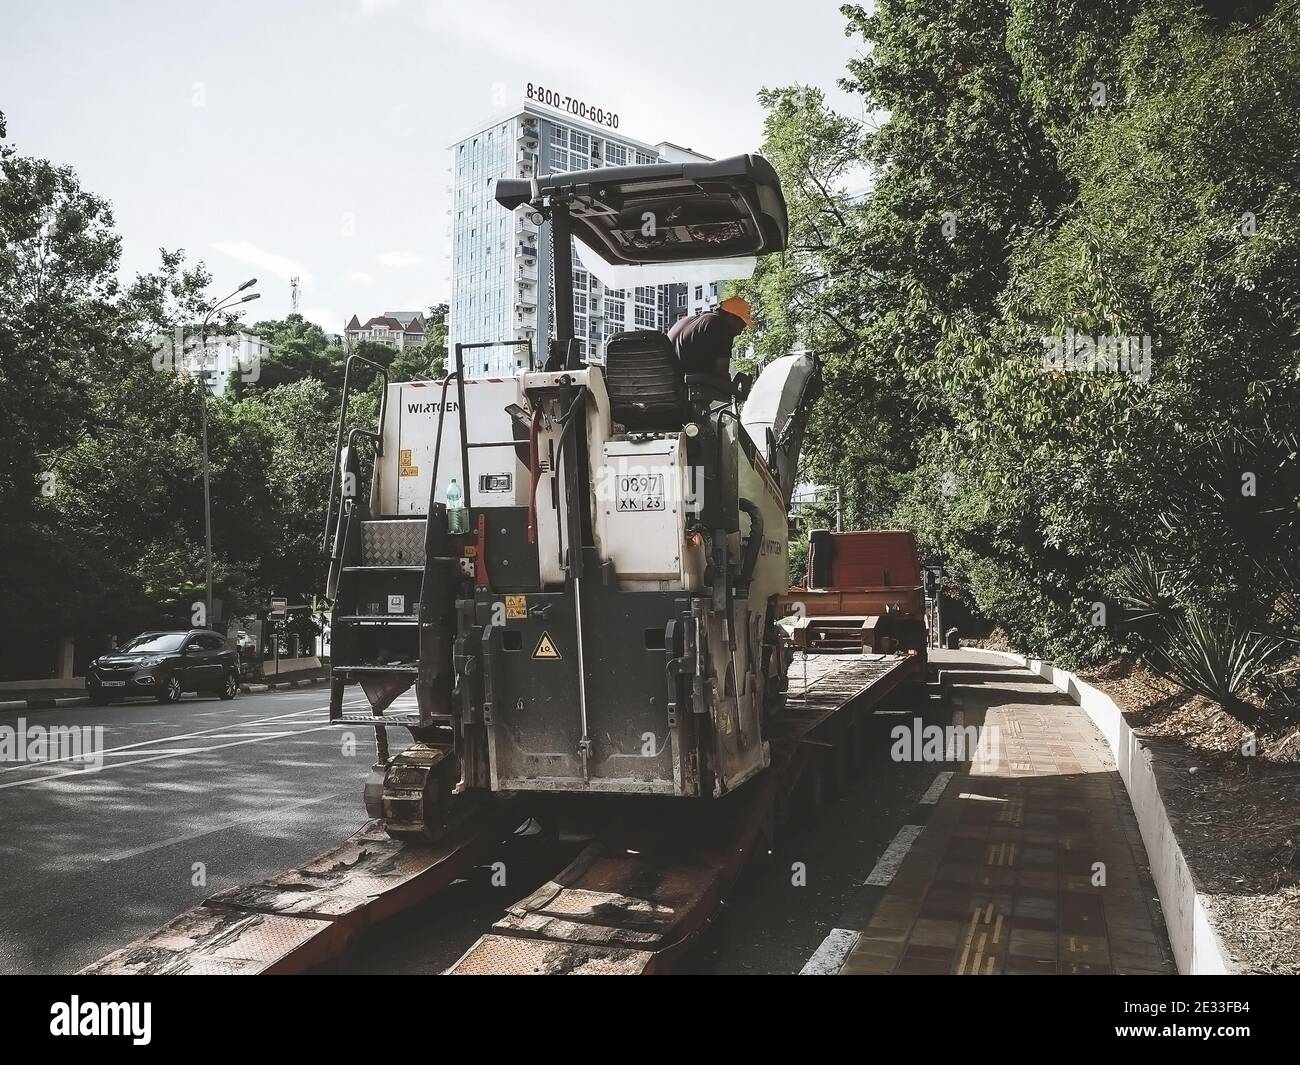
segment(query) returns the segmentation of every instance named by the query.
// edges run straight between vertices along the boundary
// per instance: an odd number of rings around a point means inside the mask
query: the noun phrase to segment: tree
[[[319,326],[304,319],[300,314],[292,313],[285,319],[260,321],[250,330],[270,345],[270,356],[261,360],[256,382],[240,383],[235,387],[237,396],[311,378],[322,381],[329,389],[341,388],[345,352],[341,346],[333,344]]]
[[[843,487],[851,523],[911,526],[931,558],[944,558],[968,600],[1026,649],[1075,661],[1109,653],[1122,634],[1091,623],[1125,561],[1141,550],[1182,561],[1198,597],[1276,617],[1286,611],[1259,580],[1262,559],[1273,572],[1296,549],[1295,442],[1284,430],[1297,424],[1296,172],[1300,172],[1295,4],[1261,5],[1233,19],[1191,2],[1022,0],[992,5],[974,0],[881,0],[872,10],[844,7],[848,28],[868,46],[842,82],[881,123],[856,139],[871,182],[867,196],[855,202],[833,184],[854,158],[855,124],[830,112],[818,94],[800,87],[766,92],[765,150],[781,175],[791,210],[791,251],[762,265],[749,289],[766,333],[756,343],[764,357],[802,342],[824,354],[828,388],[810,431],[807,476]],[[1045,344],[1087,336],[1095,351],[1152,341],[1151,373],[1045,372]],[[1243,497],[1242,477],[1249,472],[1269,487]]]
[[[425,344],[421,347],[404,350],[396,356],[389,368],[390,380],[396,382],[440,379],[445,372],[447,353],[448,319],[449,306],[445,303],[430,307],[426,323]]]
[[[185,432],[186,410],[197,427],[197,384],[155,370],[155,338],[194,318],[208,279],[201,267],[186,267],[183,253],[163,251],[160,268],[122,287],[116,277],[120,244],[107,203],[82,189],[71,169],[22,156],[5,144],[0,149],[0,444],[11,459],[0,473],[6,506],[0,516],[0,584],[5,590],[5,646],[12,651],[58,634],[120,630],[139,610],[158,605],[180,582],[192,544],[182,531],[181,504],[196,479],[181,480],[193,437]],[[201,528],[201,507],[187,529]]]
[[[158,268],[122,285],[117,279],[119,242],[107,204],[81,188],[72,170],[27,157],[0,142],[0,444],[12,461],[0,465],[0,486],[7,504],[0,512],[0,588],[5,589],[0,671],[28,670],[56,636],[122,635],[148,627],[194,623],[193,604],[204,599],[204,515],[200,413],[208,405],[215,593],[231,613],[257,608],[272,589],[305,598],[323,587],[319,524],[333,453],[342,357],[318,328],[297,317],[256,327],[271,337],[274,353],[256,384],[238,382],[223,397],[206,397],[200,380],[177,369],[157,340],[189,332],[210,304],[207,271],[179,251],[163,250]],[[374,422],[376,398],[364,392],[354,403],[357,418]],[[233,329],[233,319],[221,318],[212,331]]]
[[[12,530],[30,519],[40,489],[53,483],[46,475],[59,452],[73,443],[92,422],[89,397],[91,363],[86,353],[106,350],[117,340],[118,325],[112,304],[119,291],[114,274],[121,247],[107,202],[81,189],[71,169],[21,155],[3,141],[5,124],[0,114],[0,310],[0,450],[7,458],[0,466],[0,494],[7,502],[0,520]]]

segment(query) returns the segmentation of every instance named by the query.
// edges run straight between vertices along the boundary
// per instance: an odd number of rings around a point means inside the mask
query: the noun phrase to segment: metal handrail
[[[529,354],[529,372],[535,370],[534,353],[531,340],[522,340],[481,342],[468,344],[457,343],[454,347],[455,363],[455,374],[457,381],[463,476],[466,482],[463,487],[465,498],[464,506],[467,512],[471,509],[471,489],[468,473],[469,469],[467,429],[465,405],[463,355],[465,351],[491,348],[501,346],[527,346]]]
[[[435,440],[435,450],[430,482],[430,493],[429,500],[426,510],[426,520],[431,520],[434,513],[433,509],[436,502],[436,495],[442,436],[446,411],[446,400],[448,387],[452,379],[459,379],[461,373],[457,370],[443,377],[437,433]],[[468,480],[468,469],[462,469],[462,479]]]
[[[374,432],[362,431],[376,440],[376,456],[381,457],[383,453],[383,432],[386,416],[388,377],[386,368],[357,354],[352,354],[346,359],[342,391],[335,455],[331,471],[331,479],[327,497],[327,509],[322,540],[322,554],[330,551],[331,520],[334,511],[335,489],[339,475],[339,464],[343,447],[346,420],[349,408],[351,368],[355,360],[374,368],[383,379],[377,428]]]

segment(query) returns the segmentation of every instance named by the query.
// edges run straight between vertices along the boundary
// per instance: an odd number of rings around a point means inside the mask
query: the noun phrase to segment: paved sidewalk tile
[[[1175,973],[1137,825],[1105,740],[1078,706],[1029,671],[974,661],[954,666],[961,725],[979,729],[978,746],[967,754],[966,772],[956,772],[839,974],[937,973],[969,975]]]

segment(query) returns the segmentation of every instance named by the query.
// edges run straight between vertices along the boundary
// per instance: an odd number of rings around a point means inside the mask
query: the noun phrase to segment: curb
[[[1149,755],[1110,696],[1073,674],[1040,660],[1010,652],[983,650],[1012,661],[1043,678],[1080,705],[1106,739],[1133,806],[1164,915],[1170,942],[1180,975],[1223,975],[1237,972],[1213,927],[1201,893],[1176,837],[1161,795]]]
[[[53,709],[63,707],[90,704],[87,696],[58,697],[54,698],[34,696],[26,699],[0,702],[0,711]]]
[[[90,705],[88,696],[50,697],[33,696],[27,699],[0,701],[0,712],[13,711],[47,710],[75,706],[85,706]],[[307,678],[295,678],[273,683],[241,684],[240,690],[242,694],[256,694],[279,688],[306,687],[329,682],[329,675],[315,675]]]
[[[296,688],[300,686],[305,687],[328,683],[330,679],[328,675],[314,675],[310,677],[294,678],[281,681],[269,682],[262,682],[251,684],[241,684],[240,692],[244,694],[256,694],[279,688]]]

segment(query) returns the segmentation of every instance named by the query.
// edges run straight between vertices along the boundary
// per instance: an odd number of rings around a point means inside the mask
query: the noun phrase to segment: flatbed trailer
[[[492,849],[518,824],[509,801],[481,810],[478,817],[436,844],[404,843],[390,838],[380,823],[372,820],[347,840],[294,869],[257,882],[215,894],[158,929],[80,970],[87,975],[277,975],[306,973],[346,953],[371,926],[425,902],[490,856]]]
[[[548,883],[514,905],[448,971],[452,974],[648,974],[668,971],[707,928],[747,858],[770,839],[793,805],[814,804],[844,776],[860,745],[865,718],[916,675],[916,659],[905,656],[856,655],[839,659],[827,655],[791,669],[787,705],[769,721],[773,754],[770,769],[719,803],[694,803],[635,796],[608,796],[603,803],[575,803],[572,796],[502,796],[484,806],[455,832],[434,844],[394,841],[373,821],[338,846],[285,873],[214,895],[160,928],[81,970],[84,975],[286,974],[309,972],[342,959],[374,925],[429,901],[453,881],[496,856],[498,848],[535,810],[545,816],[572,811],[592,828],[592,842]]]
[[[447,971],[451,975],[647,975],[668,972],[710,924],[728,890],[756,848],[770,842],[775,824],[803,786],[819,793],[830,785],[827,776],[840,776],[859,738],[863,717],[913,675],[915,660],[898,656],[862,656],[825,672],[778,715],[772,729],[773,765],[746,789],[702,811],[683,811],[679,803],[635,819],[616,818],[559,875],[513,906]]]

